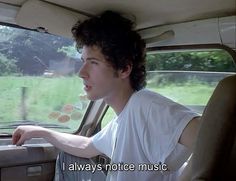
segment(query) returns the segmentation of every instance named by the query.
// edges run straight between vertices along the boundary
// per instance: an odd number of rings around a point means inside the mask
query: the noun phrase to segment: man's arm
[[[179,143],[187,147],[188,149],[193,150],[193,148],[197,138],[198,132],[200,125],[200,117],[195,117],[197,118],[192,119],[187,125],[183,131],[179,140]],[[190,158],[190,160],[188,162],[187,166],[186,166],[181,174],[178,179],[180,181],[190,181],[191,179],[191,168],[192,158]]]
[[[79,157],[90,158],[92,157],[100,154],[100,152],[93,146],[92,139],[87,137],[65,133],[63,133],[37,126],[19,126],[14,132],[12,138],[12,142],[17,145],[21,145],[27,140],[28,140],[32,138],[43,138],[56,147],[61,150],[68,153]]]
[[[184,129],[180,137],[179,142],[181,144],[187,147],[187,148],[192,150],[196,140],[198,132],[200,125],[200,117],[196,117],[192,119],[187,125]]]

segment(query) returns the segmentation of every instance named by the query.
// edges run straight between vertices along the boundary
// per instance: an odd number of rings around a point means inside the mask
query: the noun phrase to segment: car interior
[[[234,173],[236,160],[236,123],[236,95],[236,0],[148,0],[144,1],[122,0],[96,0],[92,1],[80,0],[0,0],[0,181],[14,181],[18,180],[31,181],[45,180],[50,181],[54,178],[56,160],[59,150],[43,139],[39,138],[31,139],[21,146],[12,145],[12,133],[17,126],[24,125],[37,125],[59,131],[86,136],[92,136],[104,127],[116,115],[103,100],[91,101],[87,99],[77,73],[82,64],[80,59],[81,53],[76,49],[71,30],[72,26],[77,22],[81,22],[91,17],[96,16],[106,10],[116,11],[129,18],[135,22],[135,28],[146,42],[147,50],[147,88],[157,92],[189,108],[202,115],[202,121],[195,147],[192,155],[193,159],[191,180],[231,180],[236,177]],[[92,159],[97,163],[109,163],[109,159],[104,154]]]

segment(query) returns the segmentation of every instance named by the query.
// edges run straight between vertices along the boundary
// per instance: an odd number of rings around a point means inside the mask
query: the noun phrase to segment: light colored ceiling
[[[100,13],[105,10],[115,10],[130,16],[135,15],[137,24],[137,29],[141,29],[149,27],[162,25],[167,24],[183,22],[201,19],[205,18],[209,18],[227,16],[236,14],[236,0],[46,0],[46,1],[81,12],[88,14],[95,15]],[[27,0],[0,0],[0,2],[3,2],[19,6],[20,6]]]

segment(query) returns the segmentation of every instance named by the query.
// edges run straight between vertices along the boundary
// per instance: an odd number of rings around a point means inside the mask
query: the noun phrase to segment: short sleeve
[[[189,121],[198,116],[198,114],[194,113],[189,109],[183,106],[168,99],[162,101],[153,101],[150,105],[149,112],[148,114],[144,131],[143,143],[144,147],[144,151],[147,157],[151,163],[165,162],[166,159],[175,148],[182,133],[184,129],[189,122]]]
[[[96,149],[110,158],[111,158],[112,151],[114,144],[116,130],[117,128],[117,124],[115,120],[113,120],[107,124],[103,129],[92,137],[92,142]]]

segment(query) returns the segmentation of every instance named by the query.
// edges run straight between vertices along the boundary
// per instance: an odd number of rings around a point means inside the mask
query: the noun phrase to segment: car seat
[[[225,78],[219,82],[210,99],[204,111],[201,119],[202,119],[196,144],[193,152],[192,163],[192,181],[210,181],[235,180],[236,176],[236,138],[235,140],[236,132],[236,74]]]

